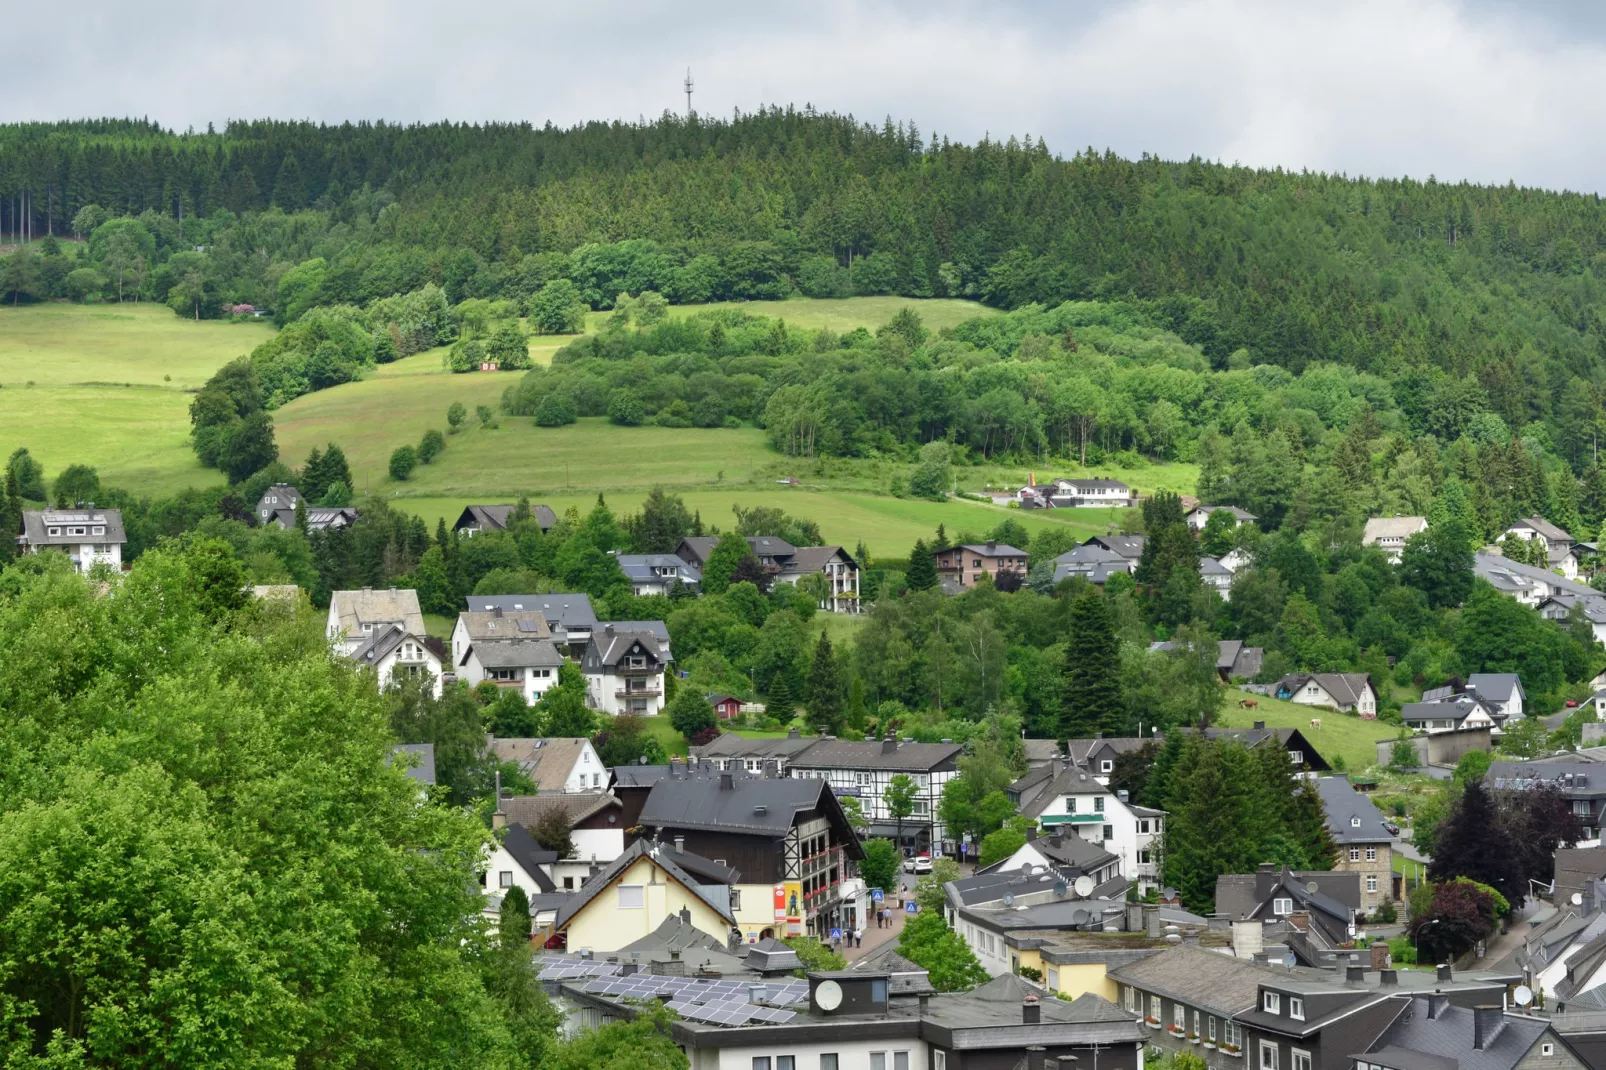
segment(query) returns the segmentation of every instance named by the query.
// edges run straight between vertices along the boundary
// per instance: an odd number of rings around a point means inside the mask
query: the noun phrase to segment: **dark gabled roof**
[[[702,780],[716,780],[722,773],[708,761],[688,761],[684,763],[649,765],[636,763],[611,767],[614,778],[614,786],[619,789],[631,789],[650,788],[666,778]],[[752,775],[739,767],[724,772],[735,777],[746,777]]]
[[[1258,1004],[1259,984],[1276,982],[1283,972],[1227,955],[1185,944],[1172,947],[1108,971],[1111,979],[1224,1016],[1243,1014]]]
[[[951,769],[964,748],[957,744],[898,742],[892,750],[887,750],[882,741],[851,741],[836,739],[820,739],[790,759],[791,767],[798,768],[852,769],[908,771],[928,771]]]
[[[564,659],[549,639],[533,639],[531,640],[479,641],[467,648],[463,656],[463,664],[467,663],[470,656],[476,657],[482,666],[489,669],[502,668],[548,667],[553,668],[561,666]]]
[[[1188,516],[1203,512],[1206,516],[1218,511],[1224,511],[1230,514],[1240,523],[1246,523],[1258,520],[1257,516],[1235,506],[1213,505],[1206,505],[1202,504],[1189,511]]]
[[[366,640],[348,655],[350,660],[361,665],[376,665],[409,638],[417,642],[429,657],[438,663],[438,657],[422,635],[414,635],[400,624],[383,624],[376,628]]]
[[[601,793],[586,793],[514,796],[502,799],[502,808],[511,824],[534,825],[547,809],[560,809],[566,813],[571,823],[575,825],[605,811],[621,809],[622,805],[616,795]]]
[[[929,994],[936,992],[927,970],[900,955],[895,944],[889,941],[861,959],[849,964],[849,971],[889,974],[889,996]]]
[[[809,546],[795,548],[795,554],[782,570],[784,576],[809,574],[822,571],[831,561],[839,555],[855,568],[860,566],[842,546]]]
[[[453,526],[455,531],[471,525],[481,530],[492,531],[505,530],[516,506],[512,505],[468,505]],[[545,505],[535,504],[530,506],[531,516],[543,531],[549,530],[556,522],[557,518],[552,509]]]
[[[803,813],[817,813],[847,833],[845,845],[849,858],[862,858],[862,850],[825,779],[778,779],[730,776],[727,788],[725,776],[708,779],[662,778],[648,792],[639,820],[642,826],[666,830],[699,830],[751,835],[772,839],[783,838]]]
[[[1606,850],[1595,848],[1559,848],[1554,852],[1555,872],[1555,889],[1553,899],[1557,904],[1569,903],[1572,894],[1581,892],[1592,882],[1606,877]]]
[[[617,624],[611,624],[592,633],[583,663],[586,668],[616,666],[620,660],[633,650],[639,649],[640,653],[660,663],[672,660],[663,649],[658,637],[648,630],[621,629]]]
[[[1007,1046],[999,1043],[1010,1026],[1021,1034],[1021,1045],[1006,1044],[1017,1052],[1028,1043],[1038,1042],[1053,1045],[1134,1044],[1145,1040],[1145,1029],[1136,1018],[1090,992],[1072,1001],[1060,1000],[1017,975],[1007,973],[966,992],[930,996],[925,1019],[952,1030],[957,1039],[972,1029],[984,1034],[969,1046],[995,1048]],[[1021,1026],[1021,1007],[1027,995],[1039,1000],[1039,1025]],[[1044,1034],[1055,1025],[1081,1025],[1074,1035],[1052,1040]]]
[[[1273,686],[1276,693],[1286,689],[1289,693],[1295,693],[1309,681],[1314,681],[1341,705],[1355,705],[1360,701],[1363,688],[1370,687],[1375,696],[1377,690],[1372,686],[1369,675],[1364,673],[1299,673],[1286,675]]]
[[[1509,702],[1514,694],[1526,698],[1519,675],[1515,673],[1473,673],[1467,677],[1467,687],[1476,691],[1479,697],[1495,702]]]
[[[958,547],[952,547],[947,549],[958,549],[975,554],[982,557],[1028,557],[1027,553],[1008,544],[1000,543],[991,543],[987,544],[964,544]],[[946,551],[940,550],[933,553],[940,553]]]
[[[1606,796],[1606,769],[1599,763],[1576,760],[1576,755],[1554,761],[1493,761],[1485,780],[1493,787],[1522,789],[1539,784],[1552,784],[1568,798]]]
[[[1140,559],[1147,536],[1134,534],[1132,535],[1106,535],[1090,537],[1084,545],[1097,545],[1130,560]]]
[[[1511,524],[1507,531],[1522,528],[1526,528],[1535,532],[1544,537],[1550,543],[1570,543],[1574,540],[1570,534],[1542,517],[1536,516],[1520,519]]]
[[[697,566],[673,554],[620,554],[615,557],[622,573],[634,583],[663,583],[677,581],[686,586],[701,585],[701,573]],[[661,568],[674,570],[674,576],[661,576],[654,570]]]
[[[393,745],[390,749],[390,753],[393,758],[406,754],[408,760],[415,756],[418,760],[405,770],[406,775],[422,784],[432,786],[436,784],[436,777],[434,743],[423,743],[421,744],[403,744]]]
[[[1157,741],[1150,737],[1101,737],[1092,739],[1070,739],[1065,742],[1068,756],[1075,764],[1086,765],[1092,755],[1105,747],[1119,754],[1139,750],[1146,744]]]
[[[1356,791],[1345,776],[1317,777],[1317,786],[1321,796],[1329,829],[1335,842],[1341,845],[1392,842],[1394,838],[1386,826],[1379,810],[1369,797]]]
[[[635,841],[622,853],[587,880],[559,912],[554,926],[562,928],[599,894],[616,881],[638,860],[646,858],[701,899],[735,927],[737,923],[731,911],[728,884],[716,885],[719,894],[712,888],[708,888],[675,861],[673,852],[663,851],[657,843],[644,839]]]
[[[1473,1009],[1454,1006],[1441,1007],[1434,1018],[1428,1017],[1428,1000],[1413,998],[1408,1012],[1401,1015],[1380,1039],[1377,1047],[1401,1049],[1454,1060],[1460,1070],[1513,1070],[1550,1026],[1546,1019],[1504,1014],[1491,1041],[1486,1035],[1483,1049],[1474,1048]]]
[[[536,884],[542,893],[555,893],[556,887],[542,866],[557,862],[559,856],[556,852],[541,846],[523,825],[509,824],[503,831],[502,846]]]
[[[22,510],[22,536],[30,546],[56,546],[79,545],[85,543],[125,544],[127,540],[120,509],[78,508],[35,510]],[[64,534],[53,536],[48,533],[53,526],[64,533],[68,525],[85,527],[86,532],[92,532],[95,526],[105,527],[104,533],[99,535],[89,534],[68,536]]]

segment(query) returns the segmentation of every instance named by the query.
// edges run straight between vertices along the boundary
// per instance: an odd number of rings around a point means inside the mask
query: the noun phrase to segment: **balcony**
[[[663,690],[655,688],[642,688],[638,689],[619,689],[615,691],[615,697],[619,699],[638,698],[655,698],[661,696]]]
[[[618,665],[615,670],[615,674],[624,677],[645,677],[659,675],[662,670],[659,666],[628,667],[624,665]]]

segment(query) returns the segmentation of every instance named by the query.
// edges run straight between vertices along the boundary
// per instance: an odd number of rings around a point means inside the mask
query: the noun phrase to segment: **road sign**
[[[830,931],[830,939],[833,941],[841,941],[842,937],[842,929],[838,928],[832,928]]]
[[[907,914],[913,915],[918,913],[918,902],[914,900],[908,900],[905,905],[905,909]]]
[[[872,901],[876,903],[880,903],[884,901],[884,893],[881,889],[877,888],[872,890],[871,895]]]

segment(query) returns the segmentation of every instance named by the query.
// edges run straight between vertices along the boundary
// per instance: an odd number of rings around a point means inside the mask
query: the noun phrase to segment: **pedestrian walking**
[[[862,948],[862,939],[863,933],[861,928],[855,928],[854,935],[855,944],[856,948]]]

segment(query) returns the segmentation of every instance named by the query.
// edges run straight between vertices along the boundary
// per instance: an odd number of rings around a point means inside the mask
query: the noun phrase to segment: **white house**
[[[1527,541],[1536,541],[1545,549],[1548,568],[1559,570],[1567,580],[1576,580],[1578,572],[1578,561],[1573,549],[1576,541],[1571,535],[1543,518],[1537,516],[1517,520],[1503,534]]]
[[[947,782],[957,775],[957,761],[964,749],[958,744],[913,742],[890,737],[879,741],[853,741],[824,738],[791,756],[787,770],[793,778],[826,780],[837,797],[856,797],[875,837],[896,837],[899,824],[886,803],[885,793],[894,776],[909,776],[916,788],[911,811],[901,822],[905,844],[920,850],[939,850],[941,846],[937,808]]]
[[[1537,607],[1541,616],[1549,620],[1565,623],[1569,620],[1574,605],[1578,606],[1589,625],[1597,643],[1606,645],[1606,596],[1586,597],[1570,593],[1557,593],[1540,602]]]
[[[487,737],[487,748],[499,761],[515,763],[522,773],[534,783],[541,794],[599,792],[608,789],[610,776],[589,739],[581,737],[507,738]]]
[[[551,631],[542,612],[534,608],[510,611],[495,607],[487,611],[468,611],[460,613],[454,628],[451,643],[453,668],[459,678],[474,686],[487,679],[503,689],[518,690],[529,705],[535,703],[545,691],[556,685],[563,656],[552,640]]]
[[[1218,559],[1208,556],[1200,556],[1199,561],[1200,577],[1202,584],[1216,591],[1225,600],[1230,600],[1230,589],[1234,574],[1233,570],[1227,567]]]
[[[828,584],[825,594],[818,602],[819,608],[831,612],[858,612],[860,605],[860,565],[840,546],[810,546],[798,548],[776,576],[777,581],[795,585],[806,576],[818,574],[824,576]]]
[[[511,887],[520,887],[528,897],[555,892],[556,888],[552,872],[559,859],[558,854],[541,846],[523,825],[509,824],[495,833],[499,838],[489,850],[485,865],[485,890],[488,895],[503,895]]]
[[[1426,518],[1418,516],[1396,516],[1390,517],[1374,517],[1367,520],[1363,529],[1362,544],[1368,546],[1378,546],[1392,562],[1397,563],[1401,560],[1405,543],[1411,536],[1427,529],[1428,525]]]
[[[427,634],[416,590],[391,588],[379,590],[364,588],[359,591],[336,591],[332,593],[326,626],[326,636],[338,652],[349,655],[365,643],[384,625],[400,625],[409,635],[421,637]]]
[[[1201,505],[1189,511],[1183,519],[1194,531],[1202,531],[1208,522],[1210,515],[1218,511],[1224,511],[1231,514],[1239,525],[1255,522],[1259,517],[1242,509],[1233,506]]]
[[[1473,673],[1468,676],[1466,684],[1468,690],[1473,691],[1484,704],[1492,707],[1495,713],[1506,718],[1521,718],[1524,714],[1525,693],[1519,675],[1515,673]]]
[[[1402,707],[1402,723],[1414,731],[1429,734],[1475,728],[1497,728],[1501,719],[1474,693],[1466,692],[1450,698],[1406,704]]]
[[[1090,770],[1056,761],[1017,780],[1007,788],[1007,796],[1019,807],[1020,813],[1043,829],[1075,834],[1121,858],[1122,875],[1138,885],[1140,895],[1158,884],[1159,876],[1158,844],[1162,841],[1165,812],[1139,806],[1126,800],[1124,791],[1114,791],[1100,782]]]
[[[120,570],[122,562],[121,552],[126,538],[120,510],[85,507],[70,509],[24,510],[22,514],[22,533],[14,539],[21,553],[37,553],[47,549],[59,550],[67,554],[78,571],[86,573],[99,564]]]
[[[1226,554],[1222,555],[1218,560],[1221,565],[1235,574],[1252,563],[1252,556],[1242,548],[1235,547]]]
[[[1377,695],[1367,675],[1354,673],[1318,673],[1314,674],[1291,674],[1278,681],[1273,690],[1275,697],[1298,704],[1327,707],[1342,712],[1354,712],[1364,719],[1375,719],[1377,711]]]
[[[569,826],[570,849],[551,863],[550,874],[559,891],[577,890],[597,870],[618,858],[625,851],[625,834],[620,799],[609,793],[554,794],[504,797],[500,815],[493,814],[493,827],[521,825],[528,829],[538,828],[549,810],[560,810]]]
[[[664,709],[664,673],[672,661],[665,628],[663,637],[644,625],[654,624],[663,629],[662,622],[613,622],[599,625],[587,644],[580,664],[587,683],[589,705],[612,715],[627,713],[645,716],[655,715]]]
[[[402,678],[414,678],[430,674],[432,694],[438,699],[442,692],[442,666],[439,657],[427,646],[423,634],[410,631],[401,624],[387,623],[381,625],[360,644],[344,656],[362,666],[374,669],[381,689]]]
[[[629,580],[634,594],[642,597],[668,594],[676,583],[690,591],[699,590],[701,582],[701,572],[697,567],[673,554],[617,554],[616,559],[621,570]]]

